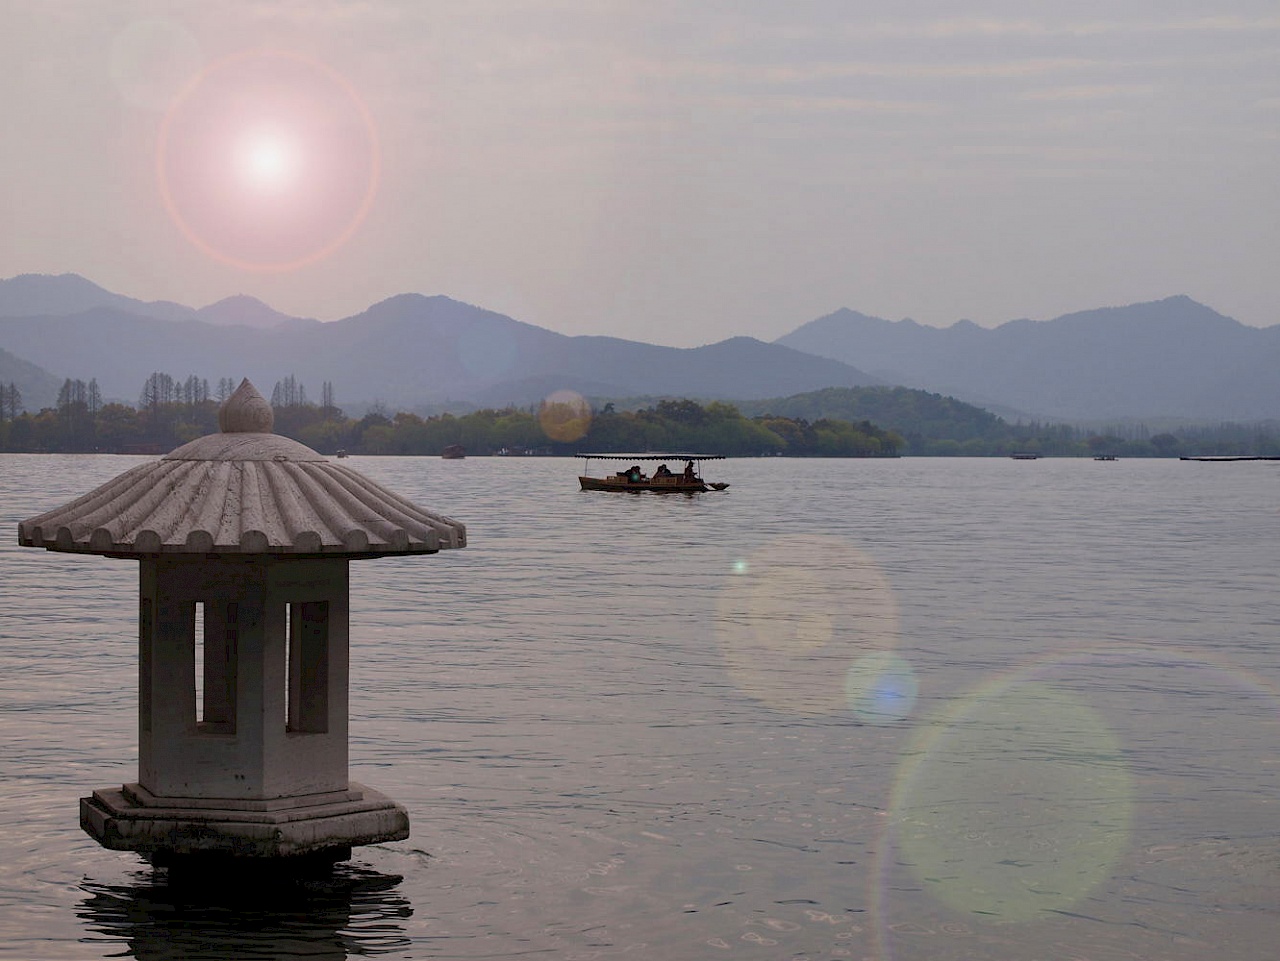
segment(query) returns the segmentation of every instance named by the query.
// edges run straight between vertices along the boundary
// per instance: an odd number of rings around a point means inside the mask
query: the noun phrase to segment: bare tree
[[[0,421],[16,419],[19,413],[23,408],[21,392],[14,382],[6,384],[0,383]]]
[[[164,405],[173,403],[175,398],[175,381],[170,375],[160,372],[153,372],[148,378],[144,385],[139,401],[139,407],[154,410]]]
[[[188,376],[182,385],[180,390],[182,402],[188,406],[194,406],[201,403],[208,398],[208,382],[193,374]]]
[[[64,382],[59,392],[57,400],[57,409],[64,413],[76,406],[87,407],[88,388],[84,381],[78,379],[74,380],[67,378]]]
[[[306,406],[308,402],[305,387],[298,381],[294,375],[290,374],[281,381],[276,382],[272,394],[271,403],[273,407],[289,407]]]

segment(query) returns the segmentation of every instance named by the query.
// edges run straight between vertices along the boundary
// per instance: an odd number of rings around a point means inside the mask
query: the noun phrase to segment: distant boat
[[[1019,460],[1034,460],[1038,459],[1040,455],[1038,453],[1022,452],[1015,452],[1010,455],[1012,459]]]
[[[582,475],[578,475],[582,491],[608,491],[638,493],[694,493],[725,490],[730,484],[722,482],[706,482],[699,476],[696,465],[700,460],[723,459],[725,455],[680,453],[630,454],[578,454],[585,462]],[[593,459],[631,461],[633,465],[625,470],[601,477],[589,476],[590,462]],[[638,464],[642,461],[663,461],[652,475],[645,474]],[[671,472],[664,462],[668,461],[685,461],[685,467],[682,473]]]
[[[349,453],[344,449],[340,449],[336,451],[336,457],[341,459],[342,458],[347,458]]]
[[[1117,461],[1118,459],[1116,455],[1110,454],[1100,454],[1093,457],[1094,461]]]
[[[441,455],[443,459],[464,459],[466,455],[464,446],[457,444],[451,444],[444,448]]]
[[[1182,456],[1178,459],[1182,461],[1217,462],[1264,461],[1280,461],[1280,456],[1262,455],[1208,455],[1206,456]]]

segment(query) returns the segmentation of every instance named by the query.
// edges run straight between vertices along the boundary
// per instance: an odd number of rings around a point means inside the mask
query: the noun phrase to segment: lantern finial
[[[224,433],[272,433],[274,425],[274,414],[271,406],[246,377],[219,410],[219,428]]]

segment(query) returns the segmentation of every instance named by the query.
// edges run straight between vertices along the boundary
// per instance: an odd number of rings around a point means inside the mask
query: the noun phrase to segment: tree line
[[[1225,454],[1280,456],[1280,423],[1234,424],[1174,428],[1154,434],[1141,425],[1094,427],[1046,423],[1010,424],[992,414],[950,399],[904,388],[857,389],[740,405],[667,398],[620,411],[610,402],[595,410],[578,397],[535,405],[426,416],[376,405],[360,418],[347,417],[336,404],[332,383],[323,383],[317,404],[292,373],[276,382],[271,393],[277,431],[328,455],[340,450],[368,454],[439,455],[446,446],[460,445],[472,456],[514,451],[564,455],[585,451],[618,452],[682,449],[739,456],[1004,456],[1021,451],[1049,456],[1161,456]],[[15,383],[0,383],[0,449],[8,451],[162,453],[217,429],[217,408],[236,389],[237,379],[178,378],[156,371],[142,385],[136,406],[103,400],[97,381],[65,380],[54,407],[28,413]],[[873,411],[889,429],[857,415]],[[848,417],[831,416],[833,408],[850,412]]]
[[[332,383],[323,383],[320,404],[310,401],[305,387],[291,374],[276,383],[271,395],[276,431],[324,453],[439,455],[446,446],[461,445],[469,454],[482,455],[503,452],[566,455],[585,450],[622,452],[662,449],[696,450],[738,456],[894,456],[902,445],[902,437],[866,421],[855,423],[826,418],[813,421],[769,415],[746,418],[731,404],[716,402],[703,405],[691,400],[662,400],[645,409],[619,412],[611,403],[594,411],[580,397],[565,401],[552,400],[525,408],[485,409],[459,415],[447,413],[425,416],[404,411],[393,413],[378,404],[360,418],[349,417],[336,405]],[[117,402],[104,403],[96,381],[66,380],[55,406],[34,413],[21,410],[20,392],[13,385],[0,385],[0,448],[9,451],[162,453],[217,429],[217,409],[236,386],[234,378],[222,378],[211,391],[208,380],[191,375],[183,380],[157,371],[141,387],[136,407]]]

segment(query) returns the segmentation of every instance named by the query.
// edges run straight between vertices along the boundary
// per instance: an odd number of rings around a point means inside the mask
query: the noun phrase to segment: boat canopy
[[[716,459],[726,459],[726,455],[682,452],[650,453],[641,454],[633,453],[614,454],[610,453],[579,453],[574,456],[586,459],[621,460],[628,461],[662,461],[675,460],[696,461]]]

